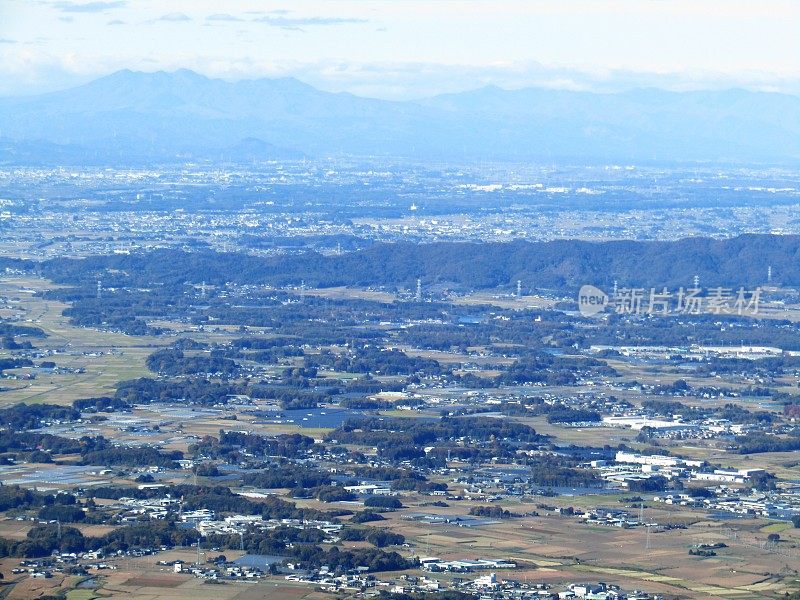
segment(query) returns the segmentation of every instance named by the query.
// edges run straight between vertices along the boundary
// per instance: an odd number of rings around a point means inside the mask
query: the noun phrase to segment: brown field
[[[234,597],[234,600],[261,600],[265,599],[276,600],[293,600],[298,599],[317,600],[325,598],[330,598],[332,594],[315,591],[312,586],[296,585],[291,585],[268,581],[257,584],[247,586]]]
[[[647,518],[661,523],[685,522],[688,529],[651,532],[649,549],[645,530],[584,525],[575,517],[545,516],[506,520],[497,525],[473,528],[461,528],[454,525],[432,525],[403,519],[396,513],[382,524],[412,540],[412,552],[449,559],[464,558],[506,558],[539,568],[500,573],[504,577],[533,580],[543,579],[564,583],[583,579],[613,581],[627,589],[642,588],[681,597],[700,598],[762,598],[780,594],[785,590],[794,588],[800,567],[800,536],[785,528],[781,533],[782,541],[778,550],[763,549],[760,544],[767,538],[763,521],[736,521],[738,536],[733,540],[729,525],[701,519],[699,514],[683,509],[655,505],[646,509]],[[693,543],[725,542],[728,547],[719,551],[715,558],[689,557],[688,550]],[[448,508],[418,507],[412,505],[412,510],[441,514],[464,514],[474,502],[458,502]],[[612,498],[594,497],[590,505],[621,506]],[[529,504],[505,504],[513,513],[533,509]],[[549,504],[579,504],[572,498],[543,499]]]
[[[0,537],[16,540],[25,539],[27,533],[35,523],[28,521],[18,521],[14,519],[4,519],[0,521]]]
[[[123,585],[131,587],[156,587],[173,588],[185,583],[185,576],[178,574],[147,574],[135,575],[126,581]]]

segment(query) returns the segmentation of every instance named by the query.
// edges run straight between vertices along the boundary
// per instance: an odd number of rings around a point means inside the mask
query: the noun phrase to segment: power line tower
[[[522,284],[521,280],[517,280],[516,296],[519,300],[522,296]]]
[[[639,518],[639,524],[645,527],[646,531],[646,550],[651,550],[651,528],[650,524],[645,522],[644,517],[644,507],[643,502],[640,503]]]
[[[99,299],[102,297],[102,283],[100,278],[97,279],[96,288],[96,298]]]
[[[772,280],[772,273],[773,275],[772,266],[770,265],[768,266],[767,275],[767,283],[770,284],[771,284]]]
[[[206,298],[206,292],[207,294],[206,285],[206,281],[204,280],[201,285],[201,298],[204,299]]]
[[[304,280],[302,282],[301,280],[300,291],[300,302],[303,303],[305,302],[305,294],[306,288]]]
[[[421,302],[422,300],[422,291],[421,280],[422,279],[418,278],[416,284],[416,291],[415,298],[416,302]]]
[[[695,290],[696,289],[698,289],[700,285],[700,276],[697,274],[695,274],[693,278],[693,282]]]

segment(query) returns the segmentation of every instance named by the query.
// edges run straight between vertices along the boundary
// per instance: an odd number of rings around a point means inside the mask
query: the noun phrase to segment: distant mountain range
[[[715,92],[672,92],[648,89],[612,94],[535,89],[509,91],[491,87],[416,101],[396,102],[325,92],[291,78],[229,82],[208,78],[191,71],[144,73],[124,70],[69,90],[36,96],[0,98],[0,162],[8,164],[67,163],[115,163],[182,160],[249,161],[347,155],[401,157],[426,160],[509,160],[599,162],[665,162],[702,161],[722,163],[797,164],[800,160],[800,97],[738,90]]]

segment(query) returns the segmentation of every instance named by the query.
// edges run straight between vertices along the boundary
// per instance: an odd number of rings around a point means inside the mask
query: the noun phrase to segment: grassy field
[[[46,359],[54,361],[59,369],[71,372],[38,372],[35,379],[1,380],[0,407],[21,402],[32,403],[43,402],[67,404],[77,399],[112,394],[118,381],[144,376],[148,373],[143,361],[156,348],[169,342],[169,338],[132,337],[123,334],[72,326],[62,314],[67,305],[33,295],[52,288],[52,284],[42,279],[27,277],[23,278],[4,278],[0,283],[0,296],[5,296],[20,324],[39,327],[47,334],[48,338],[31,340],[38,349],[54,353]],[[6,372],[22,378],[30,373],[26,368]],[[0,357],[9,355],[8,351],[0,350]]]
[[[485,291],[483,292],[474,292],[461,298],[455,299],[454,304],[466,305],[470,306],[481,305],[495,306],[505,309],[517,310],[538,309],[548,309],[555,305],[557,301],[551,299],[537,296],[524,295],[518,298],[514,296],[497,294],[496,292]]]
[[[395,295],[388,292],[373,290],[367,290],[345,287],[335,287],[331,288],[307,289],[304,292],[306,295],[337,300],[364,300],[383,303],[393,303],[396,299]]]

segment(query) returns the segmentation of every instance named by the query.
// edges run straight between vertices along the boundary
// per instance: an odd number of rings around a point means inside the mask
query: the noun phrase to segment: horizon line
[[[492,89],[508,92],[535,90],[576,94],[603,95],[612,96],[626,94],[639,91],[655,91],[673,94],[744,92],[750,94],[762,94],[795,98],[800,98],[800,93],[776,90],[752,89],[743,84],[717,87],[707,85],[682,89],[673,89],[668,86],[659,86],[654,84],[625,86],[617,90],[577,89],[539,84],[534,84],[516,87],[504,87],[495,83],[488,83],[482,86],[443,91],[435,94],[403,99],[360,94],[345,90],[333,91],[308,82],[295,75],[267,76],[231,76],[209,75],[187,67],[180,67],[173,70],[159,69],[150,71],[125,67],[103,74],[94,76],[80,83],[47,91],[18,94],[0,94],[0,98],[9,99],[35,98],[77,89],[122,73],[142,75],[176,75],[182,73],[190,74],[209,81],[218,81],[230,84],[257,81],[294,81],[319,92],[336,95],[347,95],[360,98],[395,103],[411,103],[444,96],[465,94]]]

